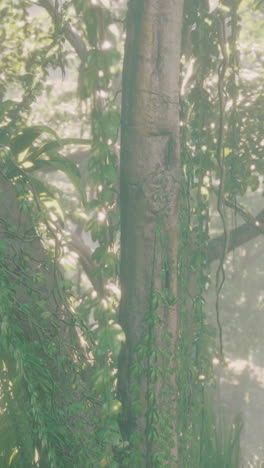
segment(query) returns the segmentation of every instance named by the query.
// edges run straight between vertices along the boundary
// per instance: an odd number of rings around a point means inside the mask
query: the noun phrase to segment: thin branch
[[[103,296],[103,288],[101,278],[94,273],[99,270],[92,257],[92,251],[75,232],[72,236],[71,242],[68,244],[72,249],[78,253],[81,265],[99,296]],[[227,253],[234,250],[245,243],[255,238],[264,232],[264,209],[254,218],[254,222],[246,223],[234,229],[230,232],[229,243]],[[218,259],[221,258],[224,247],[224,236],[222,235],[208,241],[208,255],[207,259],[209,264]]]
[[[228,252],[229,252],[249,241],[255,238],[264,232],[264,209],[254,218],[254,223],[251,221],[249,224],[248,222],[232,230],[229,235],[229,239]],[[222,255],[224,247],[224,237],[223,235],[209,241],[208,250],[208,262],[210,263],[220,258]]]
[[[84,243],[80,236],[76,233],[72,233],[72,238],[68,245],[79,255],[80,262],[91,283],[93,286],[99,297],[103,297],[103,285],[101,275],[98,275],[98,267],[92,258],[92,252],[90,248]]]
[[[238,203],[239,202],[233,203],[232,201],[225,199],[224,201],[226,205],[230,208],[234,209],[244,220],[247,224],[251,224],[257,227],[260,232],[264,234],[264,227],[263,223],[256,219],[255,218],[244,206]]]
[[[73,27],[68,23],[64,23],[64,29],[65,37],[75,50],[81,61],[85,61],[87,57],[88,50],[85,43],[81,37]],[[52,0],[39,0],[38,5],[44,8],[48,12],[52,19],[56,26],[60,20],[60,15],[59,17],[58,11],[55,5]]]

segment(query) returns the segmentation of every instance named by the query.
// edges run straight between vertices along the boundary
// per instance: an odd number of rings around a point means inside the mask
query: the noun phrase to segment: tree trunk
[[[123,406],[121,426],[124,435],[130,442],[130,468],[171,467],[176,466],[177,454],[176,415],[176,384],[174,368],[174,353],[177,334],[177,311],[175,303],[176,287],[178,198],[180,174],[179,125],[179,89],[180,47],[183,0],[134,0],[129,3],[123,78],[122,117],[121,122],[121,281],[122,297],[120,307],[120,322],[126,334],[126,343],[121,353],[119,369],[119,391]]]

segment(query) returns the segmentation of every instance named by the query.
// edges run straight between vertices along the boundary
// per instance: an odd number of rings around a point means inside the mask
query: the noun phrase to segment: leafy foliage
[[[15,198],[28,231],[17,222],[1,218],[0,251],[1,255],[0,398],[0,461],[3,466],[24,467],[125,467],[130,455],[127,441],[122,441],[118,424],[120,405],[116,393],[116,372],[119,352],[125,337],[117,321],[118,300],[119,248],[118,179],[120,62],[122,50],[124,5],[112,0],[110,8],[101,2],[74,0],[45,11],[45,1],[39,2],[44,10],[31,11],[32,2],[18,0],[11,2],[0,1],[0,14],[3,21],[0,86],[0,144],[1,172]],[[227,203],[235,209],[239,198],[249,190],[257,191],[263,172],[263,147],[261,121],[263,114],[263,82],[257,71],[255,76],[251,69],[251,63],[263,54],[245,38],[248,34],[256,40],[261,31],[261,19],[252,7],[262,6],[254,1],[222,1],[218,8],[210,10],[207,2],[185,0],[182,66],[182,169],[184,177],[181,192],[179,259],[178,267],[180,288],[178,298],[166,291],[152,298],[167,305],[177,300],[181,313],[177,355],[178,377],[178,431],[181,468],[238,466],[238,450],[241,427],[239,422],[233,432],[217,421],[207,400],[208,391],[214,386],[212,358],[217,352],[214,330],[208,326],[204,311],[204,297],[210,281],[207,250],[211,234],[211,205],[218,202],[223,212]],[[147,342],[138,353],[149,358],[151,378],[156,379],[159,371],[153,342]],[[155,425],[159,417],[153,403],[149,416],[148,438],[155,441]],[[46,253],[37,244],[41,258],[36,262],[33,239],[41,237]],[[52,280],[50,297],[44,294],[47,270]],[[239,43],[240,18],[245,18],[243,42]],[[223,88],[225,107],[220,109],[219,80]],[[221,75],[225,46],[228,50],[225,75]],[[155,304],[151,305],[150,327],[155,327]],[[166,452],[166,423],[161,421],[163,443]],[[67,76],[64,85],[56,78],[59,71]],[[216,160],[221,130],[221,162]],[[55,83],[49,78],[55,72]],[[143,370],[135,366],[135,374]]]

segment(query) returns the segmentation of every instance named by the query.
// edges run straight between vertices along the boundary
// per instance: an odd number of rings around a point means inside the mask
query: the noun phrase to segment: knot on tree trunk
[[[179,187],[176,170],[168,170],[161,166],[162,165],[157,165],[156,169],[148,175],[143,185],[144,198],[145,198],[147,205],[147,211],[155,215],[155,216],[162,215],[162,217],[166,217],[170,216],[171,212],[176,205],[177,207],[177,201],[178,197]]]

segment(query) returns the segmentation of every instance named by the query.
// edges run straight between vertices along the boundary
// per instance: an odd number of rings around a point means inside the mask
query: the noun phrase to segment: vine
[[[225,187],[224,142],[224,129],[225,109],[224,84],[225,76],[228,64],[228,58],[226,45],[225,19],[220,13],[218,16],[218,37],[222,56],[222,60],[218,68],[218,88],[219,110],[219,129],[216,153],[216,158],[219,169],[219,177],[220,181],[217,199],[217,209],[222,222],[224,233],[224,246],[223,253],[216,272],[216,312],[217,324],[219,332],[220,354],[220,358],[223,359],[223,347],[222,328],[220,320],[220,295],[225,279],[224,263],[228,247],[228,232],[226,220],[226,216],[224,210],[224,191]]]
[[[179,285],[180,331],[177,349],[178,377],[178,427],[180,467],[199,466],[211,466],[212,460],[220,459],[220,454],[213,453],[213,438],[216,430],[221,430],[216,422],[215,428],[208,432],[210,420],[219,417],[213,415],[214,411],[210,398],[214,384],[212,358],[215,352],[214,331],[209,325],[204,311],[205,297],[210,281],[210,275],[207,254],[209,235],[211,188],[218,178],[217,207],[224,231],[224,245],[216,275],[216,319],[219,336],[221,359],[223,355],[222,329],[220,318],[220,295],[224,281],[224,262],[228,247],[228,230],[225,210],[227,186],[226,177],[226,156],[225,147],[227,135],[226,126],[227,116],[225,103],[228,98],[230,73],[237,73],[234,63],[230,65],[225,27],[236,10],[232,7],[232,13],[225,5],[210,11],[206,2],[201,1],[195,7],[187,1],[185,7],[185,20],[183,32],[185,39],[190,29],[191,45],[188,50],[183,49],[182,69],[189,77],[187,82],[183,80],[182,119],[183,123],[181,136],[182,156],[182,168],[184,176],[181,193],[179,261],[178,270]],[[211,120],[213,110],[218,116],[217,134],[215,135],[215,120]],[[233,31],[232,54],[237,56],[235,36]],[[228,447],[222,446],[222,457],[228,458]],[[238,466],[238,460],[231,455],[233,466]],[[215,79],[218,83],[216,95],[214,88]],[[239,424],[235,426],[238,433],[242,430]],[[237,28],[237,23],[233,20],[233,28]],[[188,67],[192,67],[192,74],[188,71]],[[218,466],[223,466],[223,459]],[[193,55],[192,63],[189,59]]]

